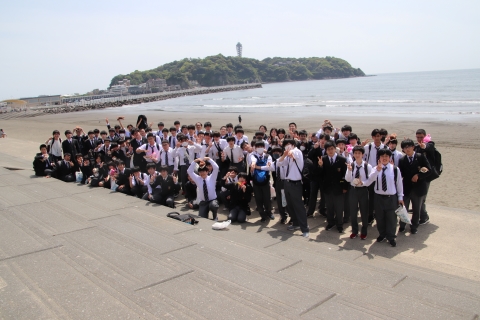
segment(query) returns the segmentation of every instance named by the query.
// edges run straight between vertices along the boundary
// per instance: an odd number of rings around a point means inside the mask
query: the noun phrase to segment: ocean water
[[[338,115],[352,114],[369,116],[394,114],[406,116],[416,114],[431,118],[449,119],[456,118],[473,118],[480,117],[480,69],[383,74],[368,77],[356,78],[264,84],[263,88],[205,95],[183,97],[164,101],[142,104],[139,109],[178,112],[208,112],[231,113],[288,113],[298,116],[314,113]]]

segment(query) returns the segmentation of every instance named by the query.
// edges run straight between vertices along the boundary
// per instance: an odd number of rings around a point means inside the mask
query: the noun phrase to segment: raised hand
[[[323,167],[323,160],[321,156],[318,156],[318,165],[321,167]]]
[[[378,160],[376,169],[378,170],[376,171],[381,171],[383,167],[383,166],[380,160]]]
[[[365,139],[361,144],[361,146],[364,146],[369,143],[370,140],[369,139]]]
[[[347,169],[350,171],[352,171],[352,167],[351,163],[347,163]]]

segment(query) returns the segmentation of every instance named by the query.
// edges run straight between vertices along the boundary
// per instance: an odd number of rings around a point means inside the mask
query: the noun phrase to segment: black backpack
[[[171,212],[167,214],[167,218],[168,217],[184,222],[189,224],[194,225],[198,224],[199,221],[195,219],[201,218],[199,216],[191,214],[181,214],[177,212]]]
[[[433,146],[434,150],[434,159],[428,159],[432,168],[432,174],[425,180],[429,182],[430,182],[436,179],[441,175],[443,171],[442,156],[440,152],[436,149],[435,144],[434,142],[430,141],[429,143]]]

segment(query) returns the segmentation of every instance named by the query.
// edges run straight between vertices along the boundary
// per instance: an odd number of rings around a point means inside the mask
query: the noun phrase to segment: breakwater
[[[262,86],[259,82],[254,84],[235,85],[199,88],[169,92],[165,92],[149,94],[135,95],[122,96],[110,98],[90,100],[85,99],[89,97],[79,97],[79,101],[61,105],[39,108],[35,108],[37,115],[42,114],[51,114],[76,112],[118,107],[129,105],[159,101],[186,96],[206,94],[251,89],[262,88]]]

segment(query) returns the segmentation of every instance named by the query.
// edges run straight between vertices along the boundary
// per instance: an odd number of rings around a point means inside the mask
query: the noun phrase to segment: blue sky
[[[113,76],[137,70],[144,70],[187,57],[203,57],[220,53],[227,56],[236,54],[235,47],[237,42],[242,42],[244,56],[259,59],[276,56],[287,57],[335,56],[346,60],[368,74],[420,71],[480,68],[480,18],[480,1],[301,1],[249,1],[149,1],[27,1],[16,0],[2,3],[0,13],[0,100],[45,94],[83,93],[96,88],[105,89]]]

